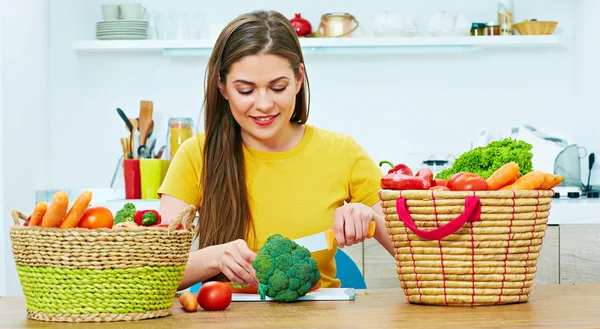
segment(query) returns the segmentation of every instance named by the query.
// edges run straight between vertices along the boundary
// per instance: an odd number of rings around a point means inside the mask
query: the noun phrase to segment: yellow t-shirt
[[[353,203],[357,202],[371,206],[379,201],[378,192],[380,188],[381,170],[361,146],[356,143],[351,137],[306,125],[305,134],[297,146],[290,150],[282,152],[264,152],[244,147],[246,166],[246,173],[250,206],[256,232],[256,241],[247,241],[251,249],[256,252],[270,235],[278,233],[291,239],[302,237],[324,231],[333,225],[334,211],[346,202]],[[204,142],[204,133],[198,133],[196,137],[186,140],[178,150],[172,160],[164,181],[158,192],[172,196],[197,207],[201,206],[202,187],[199,186],[202,163],[202,149]],[[340,287],[340,281],[335,279],[336,271],[334,257],[337,249],[330,251],[321,251],[312,254],[318,265],[321,275],[321,286],[326,287]]]

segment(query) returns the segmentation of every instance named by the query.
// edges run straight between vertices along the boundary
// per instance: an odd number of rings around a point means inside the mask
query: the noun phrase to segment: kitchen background
[[[596,98],[599,72],[600,40],[597,36],[597,18],[600,14],[600,0],[514,0],[514,22],[529,18],[559,21],[560,45],[541,49],[522,47],[487,49],[481,52],[385,53],[369,55],[353,52],[337,55],[306,54],[307,71],[311,84],[311,124],[352,135],[376,161],[384,159],[419,166],[421,161],[433,155],[437,157],[457,156],[470,148],[482,129],[504,134],[512,127],[527,124],[585,147],[589,153],[600,151],[599,109]],[[0,11],[0,121],[2,125],[0,163],[0,198],[2,206],[29,211],[34,207],[36,190],[77,189],[109,189],[117,161],[122,154],[119,138],[127,136],[123,121],[117,116],[117,106],[133,117],[139,112],[140,100],[153,100],[157,147],[165,143],[168,117],[192,117],[196,126],[202,127],[200,112],[206,56],[177,57],[149,51],[75,51],[72,41],[95,40],[96,22],[102,20],[101,5],[114,2],[83,0],[40,0],[12,1],[2,0]],[[212,38],[215,30],[242,12],[260,8],[276,9],[291,18],[298,12],[316,28],[322,14],[330,12],[349,12],[361,23],[355,37],[372,37],[376,15],[386,10],[410,14],[419,28],[418,34],[425,36],[429,20],[436,11],[461,12],[471,20],[485,22],[497,19],[497,0],[416,1],[400,0],[344,1],[340,0],[289,2],[271,0],[218,2],[140,0],[150,15],[150,31],[154,29],[154,13],[186,13],[202,38]],[[21,294],[10,250],[8,227],[11,221],[7,210],[0,214],[0,295]],[[600,185],[600,173],[595,166],[591,184]],[[583,178],[587,182],[587,158],[582,161]]]

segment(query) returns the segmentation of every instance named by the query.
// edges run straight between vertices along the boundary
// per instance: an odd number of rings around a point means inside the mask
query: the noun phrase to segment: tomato
[[[452,185],[453,183],[456,179],[466,173],[464,172],[459,172],[451,176],[451,177],[448,181],[446,186],[450,188],[452,191]]]
[[[112,212],[108,208],[100,206],[91,206],[86,209],[81,218],[79,222],[78,226],[82,228],[94,229],[99,228],[112,228],[114,223],[114,218]]]
[[[488,189],[487,182],[479,175],[472,173],[460,173],[453,176],[449,182],[448,187],[453,191],[484,191]]]
[[[216,281],[209,282],[203,283],[198,292],[197,297],[198,302],[201,307],[206,310],[210,311],[219,310],[223,310],[227,308],[230,304],[232,300],[232,292],[225,283]]]
[[[444,186],[434,186],[429,189],[430,190],[437,190],[446,191],[450,191],[450,189],[448,187]]]
[[[432,186],[442,186],[446,187],[448,186],[448,182],[444,179],[435,179],[432,184]]]

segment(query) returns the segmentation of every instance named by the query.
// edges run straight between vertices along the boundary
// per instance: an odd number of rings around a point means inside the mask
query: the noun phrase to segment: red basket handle
[[[408,210],[405,198],[398,198],[396,201],[396,208],[399,218],[404,224],[407,227],[418,236],[424,239],[433,240],[440,240],[456,232],[463,227],[466,222],[480,221],[481,205],[478,197],[473,196],[465,198],[465,211],[457,217],[448,223],[436,229],[429,231],[425,231],[417,228]]]

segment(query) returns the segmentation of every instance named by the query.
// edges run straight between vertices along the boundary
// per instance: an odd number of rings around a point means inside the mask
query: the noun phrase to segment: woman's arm
[[[371,207],[374,213],[373,218],[376,222],[376,231],[374,237],[393,257],[394,255],[394,248],[388,233],[387,231],[385,219],[383,214],[383,210],[381,206],[381,202],[378,202]]]
[[[258,285],[254,270],[251,265],[255,255],[248,247],[245,241],[241,240],[238,240],[224,244],[211,246],[196,251],[190,252],[187,264],[182,281],[177,290],[185,289],[199,282],[201,282],[222,272],[231,280],[241,285],[249,284]],[[185,207],[189,206],[186,202],[168,195],[162,194],[160,201],[159,214],[170,221],[178,216]]]

